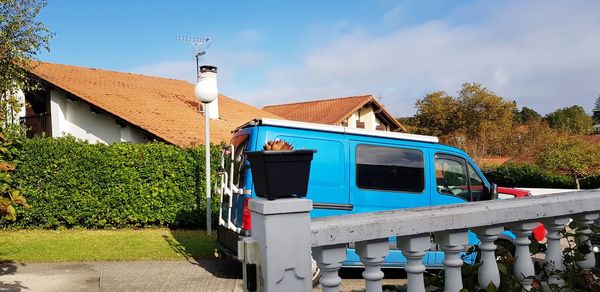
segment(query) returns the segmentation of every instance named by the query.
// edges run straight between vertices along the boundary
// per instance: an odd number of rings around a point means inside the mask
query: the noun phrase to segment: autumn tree
[[[421,99],[417,100],[416,104],[417,112],[414,118],[415,118],[417,126],[421,134],[440,136],[447,135],[457,130],[459,124],[458,121],[459,101],[455,98],[442,91],[438,91],[426,95],[426,96]]]
[[[22,109],[22,101],[17,97],[20,91],[28,91],[37,89],[38,84],[27,72],[38,53],[43,50],[48,50],[48,42],[52,35],[42,23],[36,20],[41,10],[47,3],[42,0],[0,0],[0,214],[9,219],[15,219],[15,213],[14,204],[27,205],[20,193],[12,184],[10,174],[14,170],[18,151],[18,136],[21,132],[15,115]]]
[[[579,180],[600,171],[600,145],[583,141],[570,136],[569,138],[561,139],[555,142],[547,144],[546,148],[538,155],[537,160],[539,165],[549,170],[569,173],[574,179],[579,190]]]
[[[593,124],[592,117],[589,116],[581,106],[575,105],[574,106],[562,108],[555,111],[547,115],[546,119],[551,127],[560,131],[566,132],[574,134],[587,134],[591,132],[593,128]]]
[[[593,119],[594,123],[599,124],[600,124],[600,95],[599,95],[596,100],[595,105],[593,111]]]
[[[539,113],[532,109],[527,107],[522,107],[521,111],[517,110],[515,112],[515,122],[518,124],[527,124],[533,122],[539,121],[543,118]]]
[[[464,83],[456,98],[441,91],[432,93],[418,100],[416,104],[417,112],[415,116],[422,134],[434,135],[439,136],[441,141],[464,149],[475,158],[490,155],[499,155],[512,144],[510,134],[513,123],[514,111],[516,107],[514,103],[506,101],[480,84],[476,83]]]

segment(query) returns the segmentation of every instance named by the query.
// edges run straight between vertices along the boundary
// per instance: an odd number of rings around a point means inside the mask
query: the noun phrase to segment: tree
[[[579,180],[600,170],[600,145],[583,141],[570,137],[571,138],[561,139],[547,145],[543,152],[538,155],[537,161],[540,166],[552,171],[559,171],[568,172],[574,179],[579,190]]]
[[[592,119],[585,111],[582,106],[574,105],[574,106],[562,108],[558,110],[547,115],[546,118],[550,127],[562,131],[575,134],[589,134],[593,129],[593,123]]]
[[[52,35],[46,27],[35,19],[46,4],[45,0],[0,0],[0,214],[9,219],[15,220],[15,212],[14,205],[28,206],[25,200],[13,184],[10,175],[14,168],[17,160],[19,135],[21,132],[14,115],[21,109],[22,103],[17,96],[19,91],[28,91],[37,89],[38,83],[28,74],[28,70],[41,50],[49,50],[48,43]]]
[[[593,119],[594,123],[599,124],[600,124],[600,95],[599,95],[596,100],[594,109],[593,110]]]
[[[417,112],[415,116],[416,121],[421,134],[439,136],[448,135],[457,129],[457,122],[459,103],[454,97],[447,95],[447,93],[443,91],[438,91],[426,95],[426,96],[421,99],[417,100],[415,107],[417,108]]]
[[[541,120],[542,116],[534,110],[527,107],[523,107],[520,111],[518,110],[515,111],[515,122],[519,124],[527,124],[532,122]]]
[[[512,128],[515,106],[513,102],[506,101],[480,84],[476,83],[464,83],[458,97],[452,97],[441,91],[431,93],[416,102],[417,112],[415,116],[422,134],[440,136],[441,141],[464,149],[475,158],[491,154],[497,155],[512,143],[510,133]]]

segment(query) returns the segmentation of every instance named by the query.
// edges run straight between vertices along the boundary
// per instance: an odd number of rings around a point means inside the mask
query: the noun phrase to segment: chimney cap
[[[208,72],[217,73],[217,68],[216,66],[204,65],[200,67],[200,72],[203,73]]]

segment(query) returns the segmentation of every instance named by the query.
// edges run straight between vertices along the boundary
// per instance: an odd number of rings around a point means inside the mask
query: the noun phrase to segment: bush
[[[555,174],[542,169],[536,165],[526,164],[520,164],[508,163],[493,169],[484,170],[484,174],[488,180],[501,186],[508,187],[520,187],[543,188],[575,188],[575,182],[572,177],[565,175]]]
[[[96,228],[161,226],[176,227],[201,227],[205,226],[204,147],[185,149],[161,143],[135,144],[122,143],[109,145],[99,144],[91,144],[71,138],[38,138],[25,140],[19,166],[12,177],[33,207],[19,212],[19,219],[15,222],[2,222],[4,227],[17,228],[46,228],[73,227]],[[212,169],[215,170],[220,160],[220,152],[217,146],[212,146]],[[218,209],[218,200],[213,200],[213,215]]]

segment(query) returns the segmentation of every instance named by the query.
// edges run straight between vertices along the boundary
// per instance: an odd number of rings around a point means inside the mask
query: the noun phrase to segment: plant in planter
[[[257,196],[261,197],[265,197],[270,200],[285,197],[305,197],[307,192],[311,161],[316,150],[294,150],[291,144],[283,140],[271,140],[264,145],[262,151],[254,151],[245,153],[250,163],[253,182]]]

